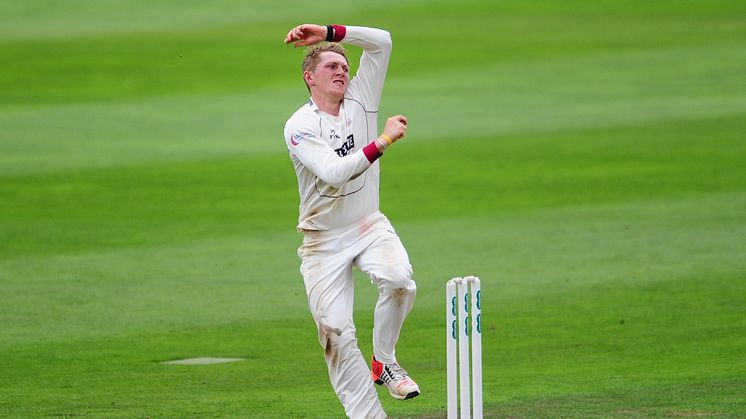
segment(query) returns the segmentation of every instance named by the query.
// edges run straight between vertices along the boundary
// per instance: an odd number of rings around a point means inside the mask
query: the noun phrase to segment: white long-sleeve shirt
[[[297,175],[300,199],[299,221],[297,226],[298,230],[327,230],[350,225],[379,210],[379,180],[380,168],[377,160],[371,163],[361,149],[378,138],[377,115],[392,45],[389,33],[379,29],[348,26],[342,43],[358,46],[364,49],[357,72],[349,83],[338,116],[333,116],[320,110],[312,100],[296,111],[285,124],[284,135],[286,144]]]

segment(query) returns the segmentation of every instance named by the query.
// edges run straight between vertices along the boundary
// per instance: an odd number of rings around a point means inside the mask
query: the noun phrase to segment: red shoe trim
[[[375,359],[375,355],[374,357],[373,355],[371,363],[371,367],[372,371],[371,372],[373,378],[376,383],[381,382],[380,384],[382,384],[380,377],[383,371],[383,364],[379,362]]]

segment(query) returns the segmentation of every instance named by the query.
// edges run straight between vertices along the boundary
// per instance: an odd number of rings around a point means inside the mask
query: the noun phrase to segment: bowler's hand
[[[313,45],[326,40],[327,32],[327,27],[313,24],[302,24],[291,29],[284,39],[284,44],[289,44],[295,42],[294,46],[296,47]]]
[[[405,136],[407,127],[407,118],[402,115],[397,115],[387,119],[384,129],[384,134],[391,138],[392,142],[395,142]]]

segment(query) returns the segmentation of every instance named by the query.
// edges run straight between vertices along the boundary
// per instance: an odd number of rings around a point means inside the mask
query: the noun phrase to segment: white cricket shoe
[[[420,390],[415,381],[411,379],[405,370],[396,363],[392,364],[384,364],[376,360],[374,355],[371,362],[372,372],[372,377],[375,383],[379,385],[386,385],[392,397],[402,400],[414,398],[420,394]]]

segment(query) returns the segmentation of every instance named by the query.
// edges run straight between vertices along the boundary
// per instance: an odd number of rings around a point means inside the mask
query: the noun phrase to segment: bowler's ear
[[[307,70],[303,72],[303,77],[307,85],[309,86],[313,85],[313,76],[311,72]]]

